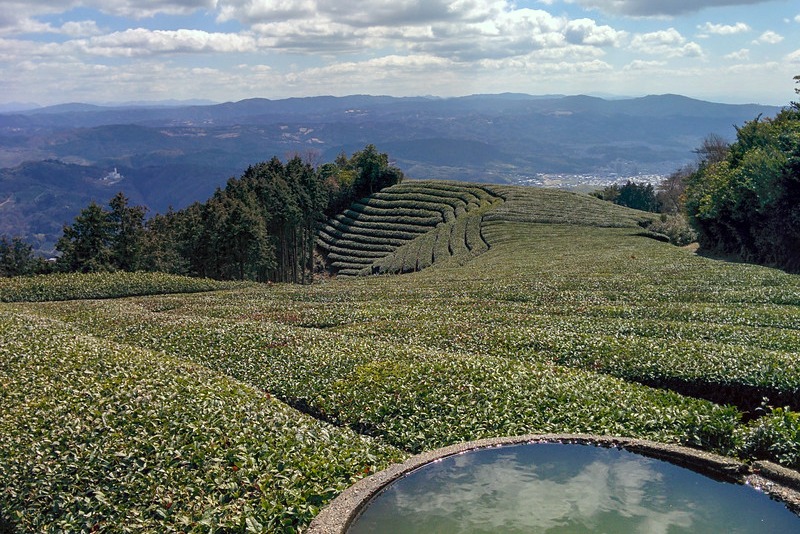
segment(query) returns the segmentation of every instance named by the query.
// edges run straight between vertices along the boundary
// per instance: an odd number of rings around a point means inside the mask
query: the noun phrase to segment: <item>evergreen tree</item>
[[[33,247],[29,244],[25,243],[22,238],[16,237],[9,239],[5,236],[0,236],[0,277],[11,277],[32,274],[43,270],[43,265],[35,257],[33,253]]]
[[[324,165],[318,170],[298,155],[284,164],[277,158],[248,167],[240,178],[232,178],[205,203],[196,203],[185,209],[155,216],[145,223],[145,208],[130,205],[122,192],[110,200],[110,212],[93,203],[82,211],[71,226],[66,226],[56,248],[62,253],[58,264],[65,270],[91,271],[121,269],[129,270],[146,269],[213,278],[304,283],[311,281],[314,267],[314,252],[317,232],[331,204],[341,210],[355,199],[400,181],[403,173],[389,164],[387,155],[379,153],[372,144],[348,158],[343,153],[333,163]]]
[[[129,200],[120,192],[109,203],[111,210],[108,216],[110,222],[113,226],[112,251],[111,263],[117,269],[128,271],[136,271],[144,266],[143,250],[144,244],[144,221],[146,209],[140,206],[128,206]]]
[[[109,213],[96,203],[92,201],[89,206],[83,209],[75,219],[72,225],[68,225],[64,227],[62,236],[56,244],[56,248],[61,254],[57,264],[60,269],[72,272],[92,272],[113,270],[112,259],[112,246],[114,234],[114,223],[110,220]]]
[[[686,208],[703,248],[736,254],[746,260],[780,266],[793,271],[800,271],[800,161],[800,104],[794,103],[770,119],[757,118],[737,129],[737,140],[729,148],[723,158],[702,161],[696,172],[689,177],[686,192]]]

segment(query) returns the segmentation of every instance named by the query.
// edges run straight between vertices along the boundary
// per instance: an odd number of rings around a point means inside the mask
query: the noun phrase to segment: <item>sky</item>
[[[108,103],[200,99],[222,102],[258,97],[274,99],[322,95],[457,96],[488,93],[581,94],[628,97],[672,93],[719,102],[785,105],[796,98],[794,76],[800,74],[800,0],[783,0],[369,0],[0,0],[0,103],[20,102],[47,105],[70,102]]]

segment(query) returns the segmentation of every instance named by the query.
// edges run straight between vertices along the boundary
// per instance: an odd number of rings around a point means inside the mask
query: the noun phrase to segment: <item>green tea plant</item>
[[[405,457],[403,453],[342,428],[336,428],[303,415],[272,398],[269,393],[187,361],[81,334],[63,323],[5,311],[0,318],[0,375],[3,409],[0,413],[0,515],[20,531],[215,532],[299,531],[324,504],[358,478]]]
[[[335,217],[319,233],[319,245],[326,253],[329,265],[340,275],[365,275],[377,273],[397,273],[418,271],[452,256],[461,257],[466,253],[479,254],[489,249],[480,234],[481,216],[503,200],[486,187],[454,183],[424,182],[402,183],[376,193],[353,204],[350,209]],[[436,244],[443,240],[464,241],[464,244],[445,248],[444,243]],[[368,263],[365,258],[374,258]]]
[[[238,285],[219,292],[148,294],[118,298],[0,304],[0,401],[0,475],[11,482],[0,493],[0,515],[24,531],[100,529],[119,519],[120,530],[242,531],[300,530],[326,501],[360,476],[410,453],[477,438],[543,432],[575,432],[640,437],[712,450],[747,460],[768,459],[797,469],[800,440],[796,401],[800,383],[800,277],[777,270],[709,259],[684,249],[640,236],[642,213],[568,193],[509,188],[431,183],[407,185],[408,194],[423,186],[426,201],[454,192],[465,213],[404,240],[383,229],[363,226],[365,233],[338,234],[335,254],[368,260],[351,271],[354,275],[374,265],[429,267],[397,276],[333,277],[311,285]],[[387,252],[379,259],[352,250]],[[395,239],[391,253],[380,239]]]
[[[85,274],[81,273],[56,273],[26,277],[0,278],[0,302],[29,301],[41,301],[110,298],[138,295],[173,293],[185,293],[211,291],[242,286],[229,282],[219,282],[214,280],[185,277],[161,273],[139,272],[135,273],[115,272]]]

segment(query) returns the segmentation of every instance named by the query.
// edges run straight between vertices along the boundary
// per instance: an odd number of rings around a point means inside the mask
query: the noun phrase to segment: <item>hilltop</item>
[[[391,246],[420,251],[430,238],[448,236],[448,253],[463,235],[464,248],[412,273],[330,277],[313,284],[197,284],[183,278],[136,274],[0,280],[2,300],[20,300],[36,291],[37,302],[0,303],[0,373],[4,408],[0,415],[0,474],[7,488],[0,496],[0,518],[24,531],[124,526],[135,530],[266,531],[303,529],[325,504],[356,480],[416,452],[483,437],[549,432],[591,433],[645,438],[719,452],[755,462],[765,459],[800,469],[800,371],[796,356],[800,343],[800,278],[775,269],[713,260],[642,235],[642,222],[650,216],[580,194],[531,188],[468,183],[408,182],[366,198],[352,211],[362,214],[412,194],[440,197],[409,210],[439,211],[428,215],[429,229]],[[329,249],[364,250],[344,242],[387,245],[360,232],[360,240],[329,234],[324,239]],[[470,227],[477,227],[479,247],[468,248]],[[136,295],[124,296],[125,278],[129,276]],[[359,226],[379,229],[380,219]]]

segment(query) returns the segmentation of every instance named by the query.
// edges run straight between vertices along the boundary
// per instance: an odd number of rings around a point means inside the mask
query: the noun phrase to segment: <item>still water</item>
[[[776,501],[750,487],[717,481],[685,468],[623,450],[586,445],[542,443],[478,449],[428,464],[395,481],[374,498],[348,530],[348,534],[383,533],[448,533],[527,533],[614,533],[672,534],[677,533],[800,533],[800,518]]]

